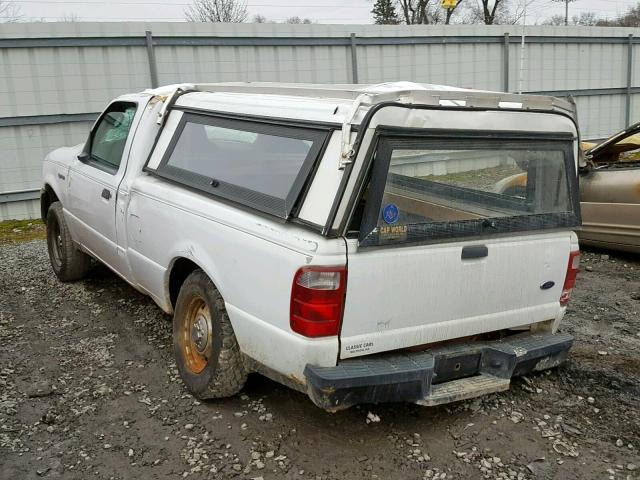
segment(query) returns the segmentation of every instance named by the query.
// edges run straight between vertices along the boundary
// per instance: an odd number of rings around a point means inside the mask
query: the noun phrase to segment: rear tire
[[[67,282],[78,280],[86,276],[91,267],[91,257],[83,252],[77,249],[72,239],[70,231],[66,223],[61,203],[59,201],[51,204],[47,213],[46,229],[47,233],[47,244],[50,261],[54,272],[60,281]]]
[[[203,271],[198,269],[190,274],[181,287],[176,304],[173,321],[173,330],[174,352],[180,376],[190,392],[199,399],[221,398],[233,396],[241,390],[246,382],[247,376],[239,346],[225,308],[223,299],[213,283]]]

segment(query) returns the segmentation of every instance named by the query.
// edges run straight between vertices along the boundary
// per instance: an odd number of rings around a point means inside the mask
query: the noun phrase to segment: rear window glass
[[[158,172],[188,185],[281,217],[288,216],[322,146],[326,133],[317,130],[285,126],[270,125],[238,120],[233,120],[188,113],[183,116],[174,138],[158,168]]]
[[[572,178],[575,174],[570,142],[557,142],[476,140],[426,141],[410,139],[382,141],[376,159],[363,222],[360,234],[361,242],[367,244],[380,244],[439,239],[548,228],[572,226],[579,224],[579,216],[574,209],[575,197],[572,193],[575,182]]]

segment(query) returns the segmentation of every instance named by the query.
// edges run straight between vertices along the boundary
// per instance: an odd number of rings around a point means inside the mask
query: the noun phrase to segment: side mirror
[[[84,163],[87,163],[90,158],[90,156],[88,152],[83,151],[77,156],[78,160]]]

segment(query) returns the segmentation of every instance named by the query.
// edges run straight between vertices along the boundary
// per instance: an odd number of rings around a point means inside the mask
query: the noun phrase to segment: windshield
[[[605,146],[597,151],[592,160],[596,163],[635,163],[640,161],[640,133],[635,133],[622,138],[616,142]]]
[[[408,241],[433,240],[516,231],[574,226],[579,223],[572,195],[575,172],[570,142],[545,142],[460,139],[426,141],[413,139],[385,139],[380,144],[376,158],[365,216],[360,234],[361,243],[368,244],[402,243]]]

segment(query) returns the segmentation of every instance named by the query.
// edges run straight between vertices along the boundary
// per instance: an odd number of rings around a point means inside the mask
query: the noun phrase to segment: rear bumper
[[[512,377],[557,366],[565,360],[574,338],[566,333],[555,334],[545,333],[536,334],[526,333],[512,336],[499,341],[466,343],[433,348],[427,351],[404,353],[393,353],[343,360],[335,367],[319,367],[307,365],[304,372],[307,380],[309,396],[316,405],[327,410],[340,410],[356,404],[406,401],[431,406],[475,397],[489,393],[508,389]]]

